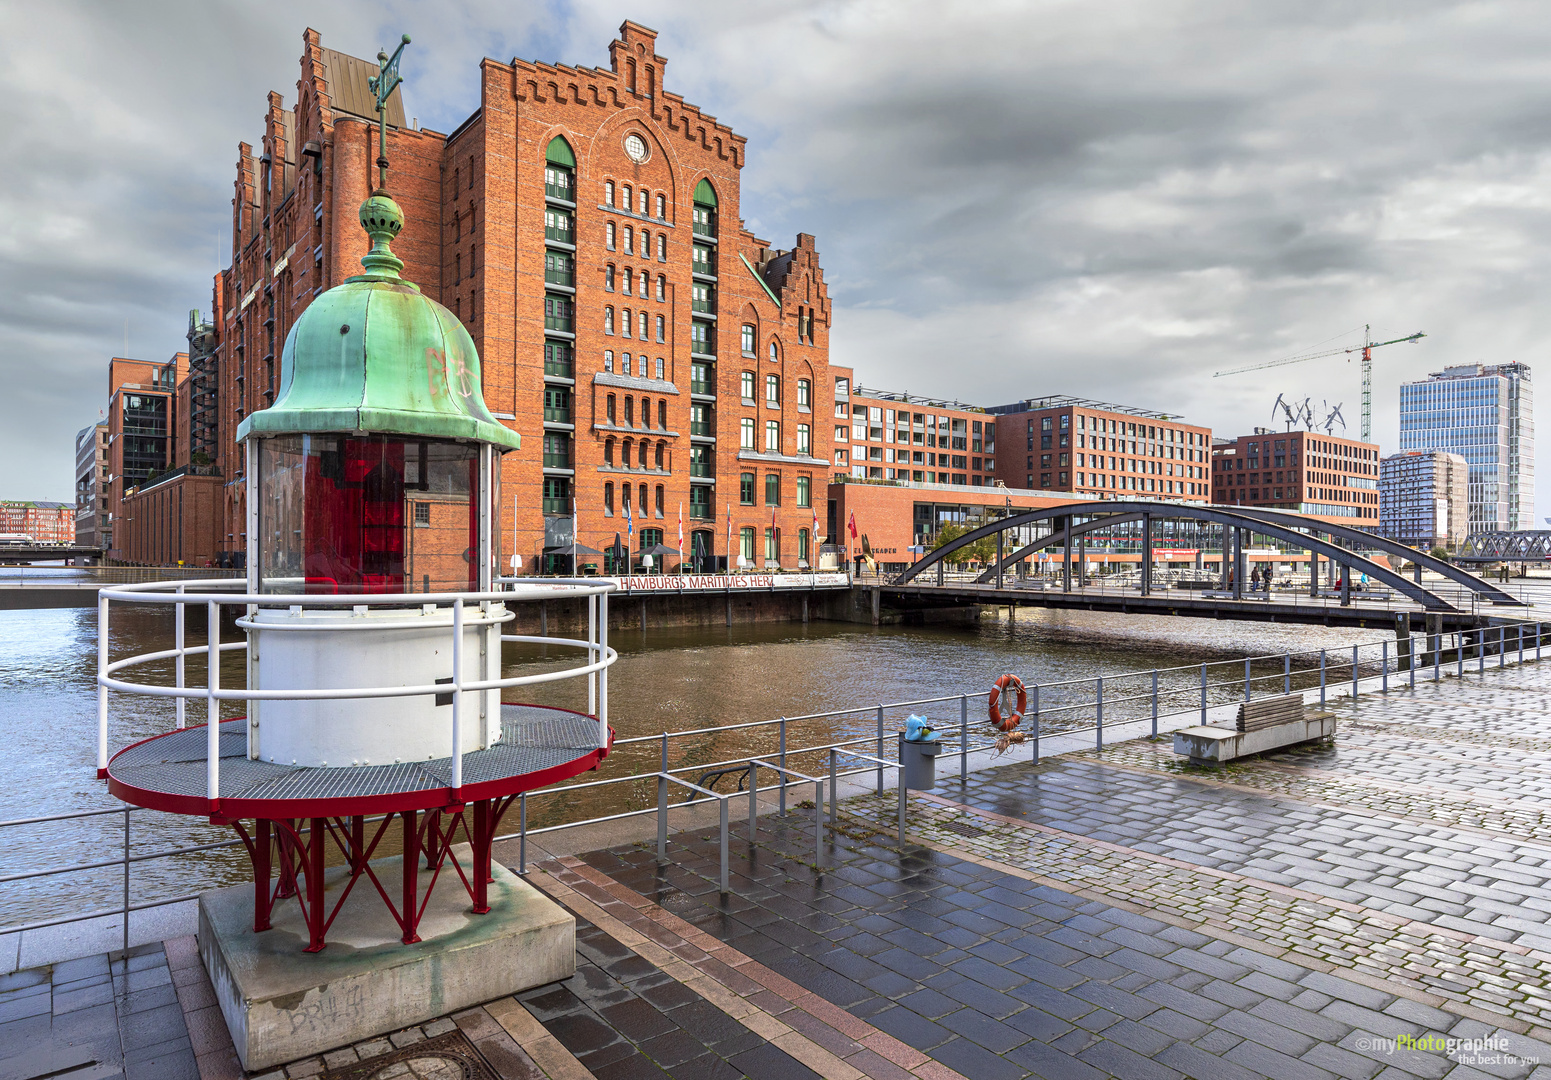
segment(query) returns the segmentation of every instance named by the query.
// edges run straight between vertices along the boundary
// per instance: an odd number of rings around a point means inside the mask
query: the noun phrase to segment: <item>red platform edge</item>
[[[400,793],[324,799],[253,799],[222,797],[213,801],[204,796],[184,796],[137,787],[113,775],[112,768],[118,757],[129,750],[177,733],[167,732],[128,744],[113,755],[106,770],[98,770],[99,778],[106,775],[109,793],[125,802],[148,809],[191,816],[217,816],[230,819],[254,818],[277,819],[389,814],[398,812],[454,808],[470,803],[523,793],[547,786],[597,768],[611,751],[617,733],[610,725],[607,745],[552,768],[477,784],[466,784],[456,791],[449,786]],[[566,713],[597,723],[596,717],[561,707],[502,702]],[[227,717],[221,722],[232,722],[246,717]],[[192,725],[184,730],[197,730],[207,725]]]

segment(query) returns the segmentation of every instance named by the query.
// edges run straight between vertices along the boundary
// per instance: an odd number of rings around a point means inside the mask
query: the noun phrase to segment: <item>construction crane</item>
[[[1298,363],[1319,358],[1361,352],[1361,371],[1362,387],[1360,432],[1362,441],[1370,442],[1371,430],[1371,383],[1372,349],[1399,343],[1415,343],[1427,335],[1421,331],[1409,336],[1381,342],[1371,342],[1371,326],[1364,325],[1365,345],[1303,354],[1240,368],[1214,373],[1214,378]]]

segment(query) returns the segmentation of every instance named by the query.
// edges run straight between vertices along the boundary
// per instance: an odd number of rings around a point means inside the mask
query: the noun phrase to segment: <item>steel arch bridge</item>
[[[894,586],[905,585],[935,565],[940,573],[952,553],[991,536],[998,541],[998,559],[978,578],[978,583],[999,582],[1007,569],[1039,549],[1061,545],[1069,568],[1074,540],[1088,531],[1141,520],[1143,550],[1152,550],[1152,526],[1157,519],[1198,521],[1223,526],[1233,543],[1234,576],[1233,599],[1242,599],[1245,577],[1245,536],[1253,532],[1296,545],[1347,569],[1343,577],[1343,603],[1349,602],[1352,571],[1364,573],[1401,593],[1429,611],[1458,612],[1449,601],[1389,568],[1332,541],[1337,540],[1405,557],[1461,585],[1481,598],[1500,604],[1520,605],[1519,599],[1453,564],[1368,532],[1285,511],[1134,500],[1109,500],[1072,503],[1014,514],[982,526],[928,554],[895,579]],[[1054,523],[1052,532],[1008,554],[1003,549],[1007,531],[1046,521]],[[1143,559],[1141,592],[1150,595],[1152,574],[1150,561]]]
[[[1493,562],[1543,562],[1551,559],[1551,531],[1542,530],[1498,531],[1470,534],[1457,558],[1461,561],[1486,563]]]

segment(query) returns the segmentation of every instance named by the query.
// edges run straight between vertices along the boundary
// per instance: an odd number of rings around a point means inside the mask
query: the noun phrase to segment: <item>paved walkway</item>
[[[667,865],[639,844],[537,863],[528,878],[577,915],[579,967],[575,978],[266,1074],[269,1079],[388,1080],[393,1077],[580,1078],[888,1078],[892,1080],[1150,1078],[1551,1078],[1551,826],[1543,810],[1551,783],[1551,663],[1499,670],[1342,703],[1335,743],[1203,771],[1146,741],[976,773],[910,799],[905,846],[897,844],[894,797],[845,800],[821,870],[814,866],[812,806],[760,820],[757,846],[734,830],[731,894],[720,896],[715,831],[677,833]],[[0,978],[0,1079],[239,1075],[187,938],[110,964],[103,958]]]

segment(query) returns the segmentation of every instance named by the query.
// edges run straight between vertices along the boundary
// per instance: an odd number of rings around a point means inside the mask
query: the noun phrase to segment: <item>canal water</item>
[[[1052,726],[1092,724],[1092,678],[1105,676],[1106,721],[1149,712],[1147,702],[1123,700],[1150,688],[1150,677],[1116,678],[1125,672],[1173,667],[1159,681],[1183,709],[1199,703],[1199,669],[1189,665],[1275,654],[1255,674],[1280,673],[1284,651],[1340,649],[1381,639],[1384,632],[1025,608],[1010,621],[1004,612],[970,628],[876,627],[824,622],[613,632],[609,641],[621,653],[610,679],[611,720],[620,739],[853,708],[850,716],[789,724],[789,749],[875,733],[877,704],[984,691],[1004,671],[1032,683],[1091,680],[1080,687],[1046,687],[1040,698],[1045,710],[1081,700],[1083,708],[1049,715]],[[94,776],[96,609],[0,610],[0,820],[117,807]],[[0,875],[115,858],[123,851],[125,814],[0,829]],[[0,927],[115,905],[122,893],[122,870],[115,866],[0,886]],[[139,902],[244,881],[248,860],[238,848],[136,862],[131,881],[132,900]],[[654,783],[531,797],[529,824],[536,827],[655,803]],[[173,647],[172,619],[167,610],[115,604],[108,652],[114,659]],[[195,819],[135,811],[129,841],[133,854],[227,840],[233,834]],[[674,766],[699,766],[778,748],[777,730],[773,727],[672,740]],[[109,737],[113,749],[172,728],[172,703],[159,699],[115,694]],[[655,770],[661,747],[655,742],[619,748],[592,779]],[[521,700],[585,709],[585,681],[534,686]],[[508,648],[503,665],[508,675],[546,670],[566,662],[559,653]],[[957,725],[960,705],[955,701],[922,709],[939,723]],[[242,685],[244,663],[235,653],[223,661],[222,684]],[[983,700],[971,703],[970,721],[977,733],[986,732]],[[170,682],[171,661],[145,668],[145,677]],[[898,730],[908,709],[886,709],[886,730]],[[1213,681],[1243,677],[1240,665],[1215,669]],[[203,684],[203,664],[190,658],[188,682]],[[793,757],[793,767],[817,770],[818,756]],[[201,704],[189,706],[189,723],[203,722]],[[1213,696],[1226,701],[1243,691],[1226,686]],[[190,620],[190,643],[203,638]]]

